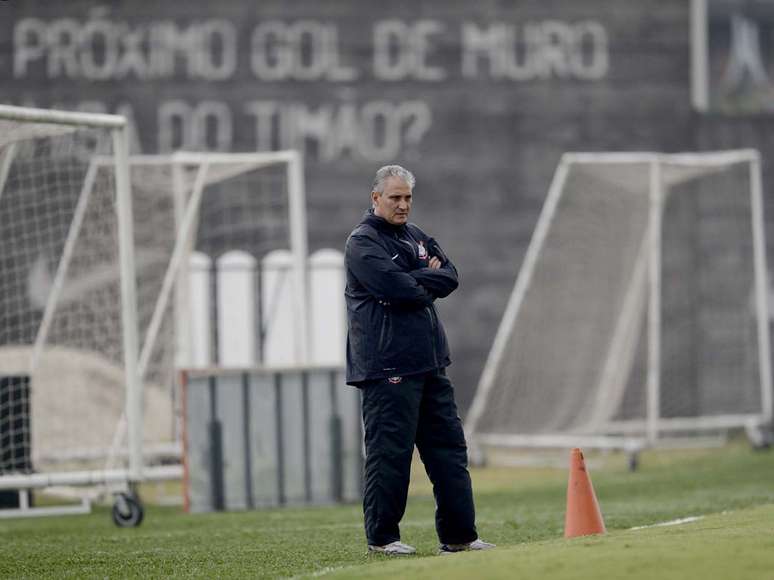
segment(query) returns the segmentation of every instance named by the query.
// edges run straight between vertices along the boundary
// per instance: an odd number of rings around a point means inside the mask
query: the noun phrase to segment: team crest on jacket
[[[394,377],[390,377],[387,379],[389,383],[394,384],[398,384],[402,382],[402,377],[398,376]]]
[[[418,245],[418,255],[419,259],[423,259],[421,260],[427,259],[428,254],[423,242],[419,240]]]

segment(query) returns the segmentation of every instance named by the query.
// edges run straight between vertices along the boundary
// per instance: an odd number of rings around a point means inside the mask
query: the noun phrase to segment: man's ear
[[[372,191],[371,194],[372,203],[372,207],[376,205],[376,201],[377,199],[380,195],[380,193],[375,191]]]

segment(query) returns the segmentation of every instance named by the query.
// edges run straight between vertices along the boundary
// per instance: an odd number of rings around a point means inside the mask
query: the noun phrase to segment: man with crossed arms
[[[478,540],[470,476],[467,467],[467,448],[451,385],[444,369],[451,363],[446,337],[433,302],[448,295],[458,286],[457,271],[435,240],[408,222],[415,179],[411,172],[396,164],[379,168],[372,185],[371,208],[347,239],[345,254],[347,277],[346,296],[348,319],[347,382],[362,389],[362,406],[366,446],[364,504],[365,528],[369,551],[394,555],[414,554],[416,549],[400,541],[399,523],[405,511],[413,450],[416,444],[432,484],[436,503],[436,527],[442,554],[493,548],[493,544]]]

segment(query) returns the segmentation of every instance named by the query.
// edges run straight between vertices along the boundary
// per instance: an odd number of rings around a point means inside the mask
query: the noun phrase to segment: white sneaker
[[[382,546],[368,545],[368,553],[382,553],[388,555],[400,556],[416,554],[416,548],[398,541],[395,541]]]
[[[465,551],[478,550],[486,550],[495,548],[496,544],[489,543],[479,539],[465,544],[442,544],[439,549],[439,553],[442,555],[451,554]]]

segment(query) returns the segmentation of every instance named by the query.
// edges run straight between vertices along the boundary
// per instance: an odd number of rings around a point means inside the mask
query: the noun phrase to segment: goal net
[[[71,113],[1,106],[0,111],[0,487],[29,483],[39,485],[104,481],[111,476],[90,460],[95,451],[108,448],[122,416],[128,417],[129,434],[119,451],[122,462],[112,478],[125,481],[139,479],[141,398],[135,375],[136,356],[131,207],[128,183],[125,119],[117,116]],[[151,415],[163,409],[151,396],[147,402]],[[110,160],[103,167],[93,163],[97,155]]]
[[[296,152],[228,154],[182,153],[165,156],[127,156],[124,118],[0,107],[0,489],[121,482],[181,476],[180,468],[148,468],[152,456],[179,457],[177,367],[190,363],[191,309],[188,282],[190,257],[197,251],[215,259],[225,252],[237,250],[258,256],[280,248],[290,256],[292,284],[296,307],[297,338],[306,336],[305,268],[306,240],[301,159]],[[305,361],[304,341],[296,347],[299,362]]]
[[[291,295],[295,313],[292,323],[299,327],[291,335],[300,339],[293,347],[297,364],[305,361],[307,311],[306,288],[306,222],[301,155],[293,151],[257,153],[196,153],[180,152],[170,155],[140,155],[129,158],[134,216],[140,344],[138,371],[147,388],[162,390],[176,410],[167,417],[180,417],[176,369],[195,366],[218,366],[236,359],[244,366],[256,365],[261,356],[234,357],[230,350],[259,350],[260,342],[252,333],[261,334],[249,319],[258,319],[257,262],[268,254],[280,251],[287,259],[286,283],[279,290]],[[233,276],[249,285],[234,292],[227,280],[218,284],[216,278]],[[247,330],[239,334],[236,343],[229,343],[229,324]],[[179,441],[180,434],[173,420],[174,441]],[[223,320],[236,307],[235,319]]]
[[[765,261],[759,159],[755,151],[670,155],[640,154],[566,154],[561,161],[484,370],[465,426],[474,444],[502,446],[575,446],[626,447],[657,443],[659,438],[770,423],[772,405]]]

